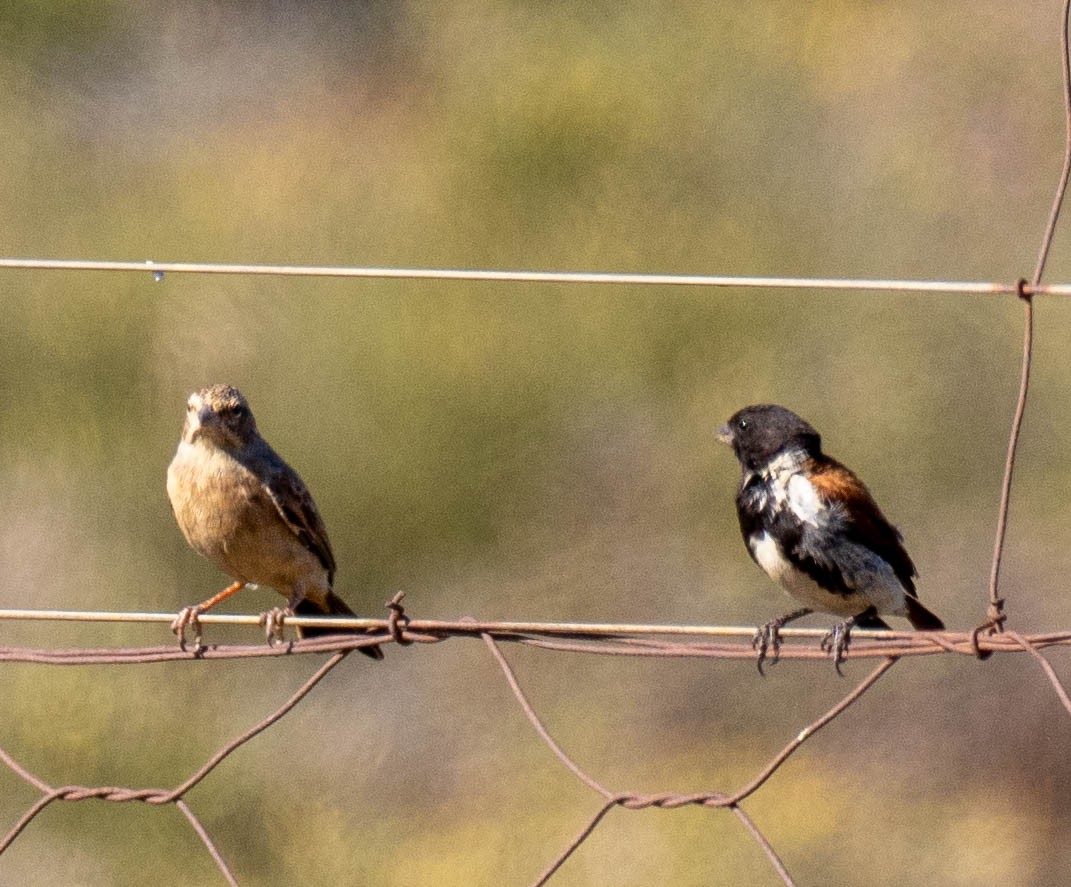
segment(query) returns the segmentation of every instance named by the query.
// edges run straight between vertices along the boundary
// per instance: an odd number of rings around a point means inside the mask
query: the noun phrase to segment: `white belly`
[[[883,561],[867,563],[864,574],[869,580],[854,586],[855,590],[847,594],[832,593],[822,588],[809,576],[795,567],[784,554],[774,537],[764,531],[750,537],[749,547],[758,565],[793,597],[809,608],[846,617],[856,615],[873,606],[881,613],[904,615],[903,589],[889,566]]]

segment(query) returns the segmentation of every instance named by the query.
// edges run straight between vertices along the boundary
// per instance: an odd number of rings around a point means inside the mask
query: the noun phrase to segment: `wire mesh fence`
[[[576,833],[531,881],[534,886],[547,883],[617,807],[626,810],[698,808],[731,813],[765,856],[773,872],[786,884],[796,883],[774,844],[741,805],[764,787],[803,745],[857,702],[902,659],[923,656],[963,656],[985,659],[994,655],[1025,654],[1035,662],[1065,711],[1071,716],[1071,698],[1045,653],[1053,647],[1071,646],[1071,630],[1024,634],[1009,628],[1007,606],[1000,579],[1020,434],[1029,398],[1034,343],[1035,297],[1071,295],[1071,285],[1042,283],[1071,168],[1071,63],[1068,48],[1069,1],[1062,6],[1061,47],[1066,129],[1064,164],[1032,276],[1015,282],[980,282],[744,277],[718,276],[338,267],[0,258],[0,269],[99,271],[162,274],[185,273],[557,283],[570,285],[671,286],[832,289],[1008,296],[1023,304],[1023,338],[1018,392],[1008,437],[984,617],[971,632],[855,631],[847,659],[875,661],[873,668],[824,713],[805,724],[742,785],[718,791],[639,793],[613,788],[583,769],[548,729],[503,649],[518,644],[551,653],[662,659],[753,659],[753,627],[429,620],[409,617],[396,595],[385,619],[342,619],[286,618],[287,626],[322,625],[373,630],[374,634],[328,636],[269,644],[209,644],[195,651],[169,646],[86,649],[0,647],[0,661],[72,666],[328,655],[307,680],[269,715],[222,745],[185,779],[172,787],[50,785],[0,747],[0,762],[40,794],[0,840],[2,855],[51,803],[98,800],[121,803],[137,802],[180,810],[227,882],[236,885],[239,880],[186,798],[192,788],[211,778],[223,761],[296,708],[353,649],[382,643],[405,647],[468,639],[482,642],[532,729],[560,765],[591,792],[595,799]],[[171,622],[174,614],[17,610],[4,610],[0,620]],[[784,629],[780,660],[829,660],[829,654],[817,643],[824,630]],[[205,614],[203,624],[257,624],[263,617]]]
[[[389,604],[389,619],[333,619],[293,617],[295,624],[360,627],[377,633],[358,636],[337,635],[273,644],[207,645],[198,650],[182,650],[175,646],[108,649],[50,649],[0,648],[0,661],[58,665],[111,665],[329,654],[329,658],[275,710],[244,732],[228,740],[184,781],[170,788],[121,786],[49,785],[0,747],[0,763],[41,794],[0,841],[1,855],[45,808],[57,801],[103,800],[118,803],[139,802],[157,806],[173,805],[182,812],[228,883],[239,883],[206,828],[186,800],[187,793],[208,778],[226,758],[287,715],[354,649],[376,643],[433,644],[464,638],[482,640],[535,733],[562,766],[601,800],[587,822],[531,884],[546,884],[613,810],[677,809],[691,807],[730,811],[765,855],[772,868],[786,885],[795,883],[768,837],[740,805],[763,787],[804,744],[864,696],[871,687],[905,657],[949,654],[976,657],[1024,652],[1035,659],[1067,713],[1071,716],[1071,699],[1042,650],[1071,645],[1071,631],[1024,635],[1014,631],[930,632],[859,631],[846,655],[851,659],[879,660],[876,666],[827,711],[805,725],[743,785],[723,791],[641,793],[612,789],[584,770],[555,739],[528,698],[502,646],[517,644],[560,653],[657,658],[754,659],[752,627],[516,623],[409,619],[397,595]],[[816,643],[826,632],[814,629],[785,629],[780,658],[788,660],[828,660],[829,654]],[[90,620],[158,622],[172,618],[166,614],[124,613],[86,613]],[[72,619],[79,614],[0,610],[0,619]],[[206,624],[256,624],[259,617],[211,614],[204,616]]]

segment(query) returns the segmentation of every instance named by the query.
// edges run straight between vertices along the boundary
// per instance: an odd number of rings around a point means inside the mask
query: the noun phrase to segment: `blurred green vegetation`
[[[1059,167],[1062,134],[1056,5],[1008,3],[613,4],[188,2],[9,3],[0,8],[0,254],[37,257],[1011,280],[1030,274]],[[319,500],[339,561],[339,592],[370,615],[400,587],[414,616],[756,623],[783,611],[786,599],[747,561],[731,509],[738,468],[710,434],[737,407],[760,400],[789,404],[822,429],[828,450],[860,471],[908,540],[926,601],[955,628],[981,620],[999,480],[1018,371],[1021,309],[1014,299],[405,282],[11,271],[0,274],[0,565],[4,606],[175,610],[216,590],[224,579],[187,549],[170,516],[162,483],[190,389],[227,380],[247,392],[264,433],[301,472]],[[527,884],[598,807],[533,736],[481,645],[457,641],[344,665],[295,712],[227,762],[188,799],[244,883]],[[1069,859],[1066,722],[1032,662],[905,662],[746,804],[801,883],[1065,884]],[[751,663],[619,662],[509,650],[536,705],[567,750],[607,785],[644,791],[735,788],[850,686],[829,668],[783,663],[760,681]],[[172,785],[282,700],[309,672],[297,662],[72,670],[8,666],[1,746],[51,783]],[[1067,625],[1071,523],[1069,307],[1041,299],[1035,379],[1013,502],[1004,587],[1018,629]],[[49,808],[0,860],[0,882],[47,884],[219,883],[219,877],[180,813],[89,803]],[[774,875],[731,816],[701,811],[612,813],[555,884],[769,884]],[[159,628],[4,626],[5,643],[73,645],[166,642]],[[15,777],[0,771],[0,823],[13,823],[34,797]],[[1069,276],[1066,227],[1054,246],[1048,279]],[[255,611],[278,602],[250,591],[234,604]]]

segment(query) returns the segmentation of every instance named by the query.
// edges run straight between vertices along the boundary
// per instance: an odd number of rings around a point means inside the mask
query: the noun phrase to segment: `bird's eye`
[[[748,421],[742,418],[738,420],[738,427],[741,431],[748,427]]]

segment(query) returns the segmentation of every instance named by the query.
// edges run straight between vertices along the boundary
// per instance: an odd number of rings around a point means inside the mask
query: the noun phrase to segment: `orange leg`
[[[171,627],[172,631],[178,635],[180,647],[185,650],[186,642],[186,629],[192,625],[194,632],[195,650],[200,650],[202,646],[202,634],[198,616],[217,605],[245,587],[246,583],[242,581],[235,581],[220,592],[198,605],[184,607],[173,621]]]
[[[198,613],[203,613],[230,597],[245,587],[246,583],[242,581],[236,581],[215,595],[196,606]]]

